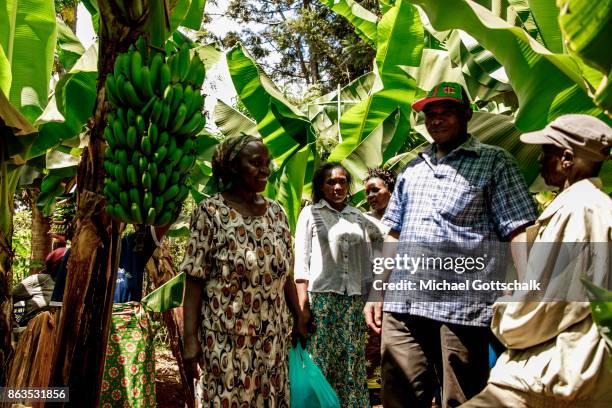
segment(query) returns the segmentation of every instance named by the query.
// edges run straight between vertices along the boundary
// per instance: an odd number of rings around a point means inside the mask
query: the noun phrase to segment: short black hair
[[[350,173],[341,163],[337,162],[327,162],[320,166],[315,172],[313,176],[312,185],[312,197],[313,203],[319,202],[323,197],[323,193],[322,189],[324,184],[327,173],[332,171],[333,169],[338,168],[342,169],[347,176],[347,181],[349,188],[349,196],[352,182],[352,177]]]
[[[382,180],[389,192],[393,192],[396,180],[396,176],[390,171],[385,169],[377,168],[368,168],[366,176],[363,181],[365,185],[368,181],[373,178],[378,178]]]

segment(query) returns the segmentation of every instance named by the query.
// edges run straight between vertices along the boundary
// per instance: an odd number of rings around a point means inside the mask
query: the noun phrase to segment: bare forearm
[[[187,275],[185,285],[185,292],[183,305],[184,311],[184,334],[185,338],[197,338],[200,318],[200,312],[202,297],[202,290],[203,284],[201,280]]]
[[[284,286],[285,299],[292,315],[293,315],[295,319],[298,315],[300,310],[298,296],[296,286],[292,278],[288,278]]]
[[[309,307],[308,290],[308,281],[304,280],[299,280],[295,282],[298,300],[298,305],[301,311],[305,309]]]
[[[528,254],[527,235],[524,229],[519,230],[521,231],[517,231],[512,235],[510,243],[512,258],[517,272],[518,278],[521,282],[524,278],[526,273],[527,266]]]

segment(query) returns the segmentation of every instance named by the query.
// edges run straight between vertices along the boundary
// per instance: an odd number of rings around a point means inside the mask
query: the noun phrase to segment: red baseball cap
[[[432,102],[447,100],[462,104],[468,105],[470,101],[464,101],[462,91],[464,90],[460,84],[453,82],[442,82],[431,89],[425,98],[420,99],[412,104],[412,109],[418,112],[422,111],[426,105]]]

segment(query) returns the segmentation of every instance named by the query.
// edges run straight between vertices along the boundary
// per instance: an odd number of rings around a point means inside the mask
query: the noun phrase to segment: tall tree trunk
[[[12,351],[11,340],[11,322],[12,306],[9,288],[9,283],[12,279],[11,270],[13,254],[10,242],[10,235],[6,236],[3,230],[0,228],[0,386],[4,386]]]
[[[47,255],[52,250],[52,239],[48,234],[50,227],[50,218],[44,216],[42,212],[36,207],[36,202],[40,193],[40,187],[37,186],[29,189],[30,202],[32,211],[31,240],[30,273],[30,275],[38,273],[44,268],[44,261]]]
[[[136,33],[129,28],[120,24],[113,18],[108,1],[99,1],[100,17],[98,76],[97,83],[97,97],[89,143],[82,156],[77,173],[77,226],[72,244],[57,343],[53,366],[52,386],[70,386],[70,401],[67,405],[76,407],[97,406],[100,394],[100,386],[103,373],[105,352],[109,331],[118,258],[120,224],[110,219],[104,210],[105,200],[102,191],[104,172],[102,164],[105,145],[103,133],[108,105],[105,101],[104,86],[106,75],[112,71],[117,52],[126,52]]]
[[[7,152],[6,137],[0,137],[0,386],[4,385],[13,350],[11,342],[12,322],[12,302],[10,294],[10,286],[12,279],[11,271],[14,254],[12,249],[14,194],[20,176],[24,166],[16,167],[3,158],[8,156]],[[0,136],[5,130],[4,123],[0,118]]]

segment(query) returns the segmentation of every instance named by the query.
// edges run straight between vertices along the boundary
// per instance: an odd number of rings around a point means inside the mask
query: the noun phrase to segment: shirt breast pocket
[[[453,224],[461,226],[470,226],[478,224],[482,220],[486,213],[486,204],[485,189],[476,185],[469,184],[465,182],[459,182],[455,181],[453,186],[445,193],[440,201],[439,212],[442,217]]]

